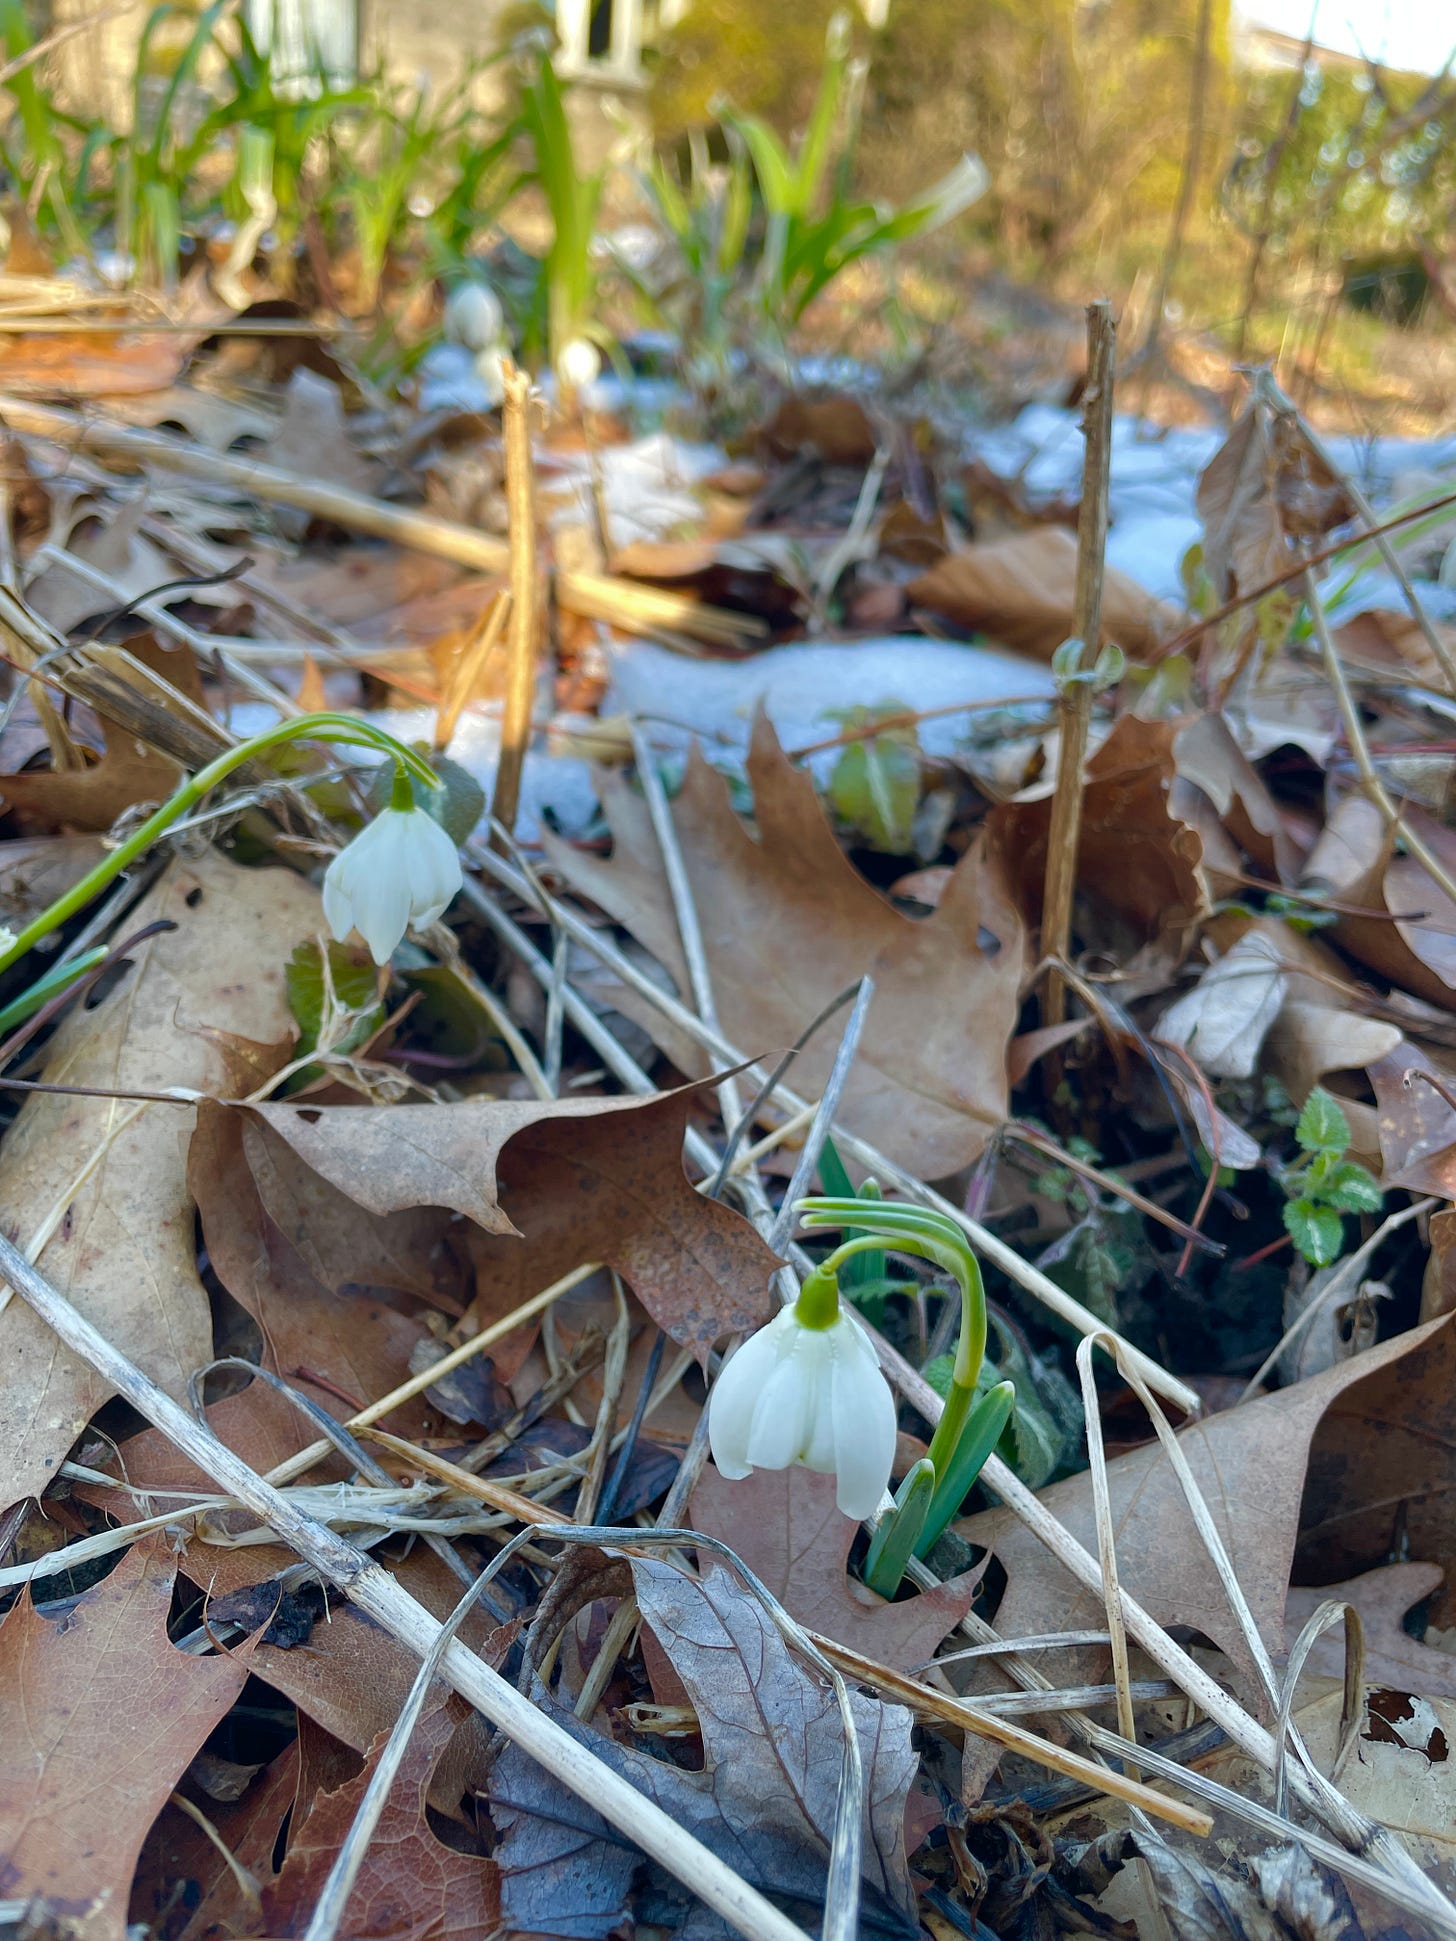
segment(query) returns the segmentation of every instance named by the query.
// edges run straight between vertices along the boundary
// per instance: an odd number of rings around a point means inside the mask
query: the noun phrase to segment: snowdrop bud
[[[323,910],[333,937],[343,942],[355,930],[365,939],[376,965],[385,965],[411,924],[425,926],[437,919],[463,885],[457,847],[443,827],[421,808],[392,806],[378,814],[330,864],[323,881]]]
[[[504,315],[499,299],[489,287],[477,282],[465,282],[456,287],[446,302],[443,329],[448,340],[459,343],[474,352],[485,351],[500,340],[504,331]]]
[[[863,1521],[879,1509],[889,1481],[897,1434],[895,1403],[871,1343],[857,1321],[840,1304],[832,1284],[812,1275],[800,1299],[740,1346],[718,1376],[709,1400],[709,1441],[715,1465],[727,1479],[742,1479],[754,1468],[781,1469],[796,1463],[837,1477],[837,1507],[846,1515]]]
[[[597,348],[586,338],[578,337],[571,340],[563,347],[557,360],[557,373],[561,382],[575,391],[594,383],[601,371],[601,359]]]

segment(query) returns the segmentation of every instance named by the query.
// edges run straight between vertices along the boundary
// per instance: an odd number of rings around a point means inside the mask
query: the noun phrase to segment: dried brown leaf
[[[1285,1609],[1286,1641],[1291,1649],[1305,1623],[1323,1603],[1333,1600],[1354,1605],[1363,1624],[1367,1683],[1431,1697],[1456,1699],[1456,1654],[1422,1644],[1404,1628],[1403,1619],[1412,1608],[1439,1589],[1446,1574],[1440,1563],[1397,1563],[1379,1567],[1351,1579],[1316,1587],[1290,1586]],[[1344,1626],[1339,1624],[1316,1641],[1306,1662],[1311,1673],[1342,1678],[1345,1652]]]
[[[1073,535],[1060,526],[1047,525],[948,554],[907,586],[908,599],[966,629],[985,633],[1011,647],[1049,659],[1063,641],[1073,635],[1077,545]],[[1100,640],[1118,644],[1133,661],[1150,657],[1173,630],[1177,615],[1127,575],[1108,567],[1104,582]]]
[[[1449,1092],[1456,1091],[1456,1072],[1438,1070],[1430,1056],[1415,1045],[1399,1041],[1394,1049],[1365,1067],[1377,1099],[1382,1184],[1456,1200],[1456,1110],[1439,1089],[1418,1076],[1407,1083],[1407,1073],[1430,1073]]]
[[[760,1324],[775,1259],[746,1219],[692,1191],[683,1172],[681,1148],[693,1087],[639,1101],[592,1099],[548,1103],[484,1100],[412,1106],[370,1107],[259,1106],[248,1109],[324,1179],[375,1216],[391,1216],[419,1206],[452,1207],[485,1230],[473,1243],[478,1272],[491,1272],[490,1308],[502,1314],[571,1268],[593,1259],[616,1267],[660,1326],[701,1357],[720,1336]]]
[[[1351,517],[1354,510],[1338,481],[1312,453],[1289,419],[1275,415],[1266,404],[1252,400],[1235,423],[1227,439],[1200,476],[1195,503],[1205,528],[1204,565],[1220,602],[1257,590],[1287,571],[1296,560],[1288,539],[1320,536]]]
[[[729,1545],[796,1619],[811,1629],[881,1663],[906,1672],[930,1661],[942,1641],[969,1609],[982,1573],[977,1569],[921,1594],[889,1603],[847,1578],[847,1560],[858,1526],[836,1509],[834,1479],[797,1466],[780,1471],[757,1470],[741,1481],[728,1482],[708,1466],[694,1490],[689,1511],[693,1527]]]
[[[1388,1507],[1414,1489],[1446,1490],[1456,1478],[1456,1457],[1445,1482],[1433,1476],[1427,1436],[1443,1405],[1433,1370],[1456,1353],[1449,1324],[1439,1322],[1396,1338],[1310,1380],[1219,1413],[1180,1432],[1182,1450],[1209,1506],[1267,1649],[1282,1650],[1284,1605],[1305,1504],[1304,1538],[1312,1576],[1362,1568],[1370,1557],[1310,1546],[1311,1501],[1318,1499],[1317,1516],[1338,1529],[1342,1518],[1370,1513],[1388,1534],[1391,1509],[1374,1510],[1384,1481]],[[1109,1462],[1108,1475],[1120,1577],[1127,1590],[1164,1626],[1187,1625],[1209,1637],[1251,1679],[1251,1657],[1169,1462],[1155,1441]],[[956,1527],[970,1540],[990,1547],[1008,1572],[1008,1588],[995,1622],[1010,1636],[1102,1623],[1101,1597],[1082,1588],[1011,1512],[994,1509]],[[1097,1541],[1089,1476],[1085,1472],[1043,1491],[1041,1500],[1084,1545],[1095,1552]],[[1401,1468],[1386,1464],[1380,1398],[1393,1389],[1401,1394],[1410,1425]],[[1450,1553],[1412,1539],[1412,1553],[1434,1557]]]
[[[440,1841],[427,1823],[425,1807],[431,1774],[463,1714],[464,1707],[438,1687],[415,1728],[343,1914],[338,1932],[356,1941],[474,1941],[495,1931],[501,1918],[496,1864],[485,1856],[455,1852]],[[371,1747],[364,1771],[335,1791],[316,1796],[301,1823],[291,1826],[285,1864],[263,1894],[263,1932],[278,1938],[302,1934],[340,1847],[351,1826],[384,1743],[383,1736]]]
[[[922,1177],[943,1177],[975,1159],[1007,1110],[1006,1049],[1015,1025],[1022,963],[1022,928],[1001,886],[999,871],[974,850],[959,863],[932,918],[907,918],[864,881],[840,850],[808,775],[789,764],[765,718],[756,721],[748,766],[755,798],[756,840],[732,810],[725,784],[695,752],[673,812],[696,899],[718,1011],[727,1037],[749,1054],[771,1053],[791,1044],[831,998],[869,971],[877,989],[843,1099],[844,1123]],[[547,838],[552,864],[579,891],[597,902],[633,933],[687,991],[687,978],[666,882],[641,800],[620,780],[604,773],[598,784],[617,843],[606,862]],[[617,1002],[683,1070],[701,1071],[701,1054],[652,1007],[624,992]],[[795,1062],[795,1089],[815,1097],[827,1078],[838,1035],[832,1028],[818,1033]]]
[[[756,1886],[804,1910],[821,1910],[839,1778],[843,1728],[836,1699],[822,1679],[798,1663],[761,1607],[724,1569],[712,1568],[701,1582],[657,1559],[630,1559],[641,1615],[668,1656],[699,1717],[705,1757],[701,1772],[689,1772],[589,1732],[537,1681],[535,1701]],[[488,1798],[498,1828],[504,1916],[511,1928],[595,1941],[611,1932],[627,1907],[641,1859],[585,1805],[511,1745],[491,1774]],[[905,1806],[919,1761],[910,1741],[910,1713],[854,1692],[852,1702],[866,1778],[864,1873],[866,1927],[909,1928],[914,1902],[905,1859]]]
[[[212,1331],[207,1298],[198,1275],[192,1203],[186,1182],[186,1150],[196,1113],[186,1104],[146,1104],[133,1119],[125,1101],[36,1094],[26,1101],[0,1152],[0,1201],[9,1235],[24,1249],[54,1207],[63,1217],[37,1262],[43,1275],[168,1392],[184,1400],[192,1371],[212,1357]],[[44,1074],[50,1082],[113,1088],[182,1086],[226,1094],[237,1076],[237,1051],[219,1033],[265,1042],[281,1038],[289,1024],[282,972],[294,945],[319,925],[317,892],[286,870],[244,870],[210,851],[194,861],[176,861],[132,915],[138,926],[164,918],[178,927],[138,946],[130,971],[91,1008],[74,1008],[51,1041]],[[109,1390],[94,1370],[63,1349],[25,1303],[14,1297],[0,1314],[0,1354],[7,1372],[6,1407],[0,1414],[0,1501],[39,1493]]]
[[[13,1901],[34,1899],[77,1941],[123,1941],[129,1889],[146,1833],[200,1745],[237,1700],[248,1674],[247,1653],[205,1658],[175,1650],[166,1634],[175,1566],[160,1535],[137,1544],[102,1583],[85,1592],[65,1617],[55,1621],[36,1613],[27,1590],[0,1627],[0,1897]]]
[[[1177,817],[1171,803],[1178,724],[1124,716],[1086,764],[1078,861],[1078,895],[1129,925],[1133,944],[1154,943],[1162,957],[1183,958],[1208,904],[1201,866],[1202,846],[1196,831]],[[1029,922],[1040,919],[1052,798],[1044,794],[1034,801],[1000,803],[988,818],[991,845],[1004,864]]]

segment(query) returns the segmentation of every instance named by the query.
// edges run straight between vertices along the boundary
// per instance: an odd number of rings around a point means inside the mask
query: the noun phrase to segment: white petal
[[[457,847],[447,831],[425,811],[416,811],[416,824],[410,833],[411,851],[412,921],[427,926],[439,917],[462,886],[463,878]]]
[[[862,1521],[878,1510],[889,1481],[898,1434],[894,1398],[867,1340],[854,1329],[858,1339],[852,1346],[846,1341],[837,1355],[831,1379],[831,1398],[838,1484],[836,1500],[841,1513]]]
[[[323,908],[326,922],[333,937],[341,942],[347,939],[353,929],[352,901],[346,885],[346,849],[334,858],[326,871],[322,887]]]
[[[837,1323],[824,1330],[804,1330],[799,1356],[810,1394],[810,1419],[799,1459],[807,1468],[822,1473],[833,1473],[836,1467],[831,1375],[839,1350],[838,1338],[842,1324]]]
[[[749,1433],[747,1457],[754,1468],[781,1469],[800,1459],[810,1426],[811,1392],[796,1354],[780,1360],[760,1390]]]
[[[726,1478],[739,1479],[750,1473],[747,1451],[753,1415],[762,1387],[779,1358],[779,1347],[772,1327],[765,1327],[742,1344],[725,1365],[715,1381],[709,1399],[709,1441],[715,1465]]]

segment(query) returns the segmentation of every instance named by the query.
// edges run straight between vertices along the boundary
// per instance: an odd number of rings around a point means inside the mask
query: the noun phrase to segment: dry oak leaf
[[[570,1269],[593,1260],[616,1267],[658,1324],[701,1359],[723,1334],[752,1329],[764,1320],[775,1257],[744,1217],[692,1190],[682,1168],[682,1140],[695,1087],[640,1100],[588,1099],[549,1103],[490,1100],[381,1107],[264,1105],[247,1108],[323,1178],[373,1215],[391,1215],[420,1206],[446,1206],[472,1219],[496,1245],[473,1243],[478,1273],[500,1266],[510,1282],[491,1289],[491,1306],[502,1314]],[[516,1220],[500,1203],[503,1190]]]
[[[1289,418],[1276,414],[1266,403],[1252,399],[1199,478],[1195,504],[1205,529],[1204,565],[1220,603],[1265,586],[1296,563],[1289,538],[1321,536],[1352,516],[1354,510],[1338,480],[1310,450]]]
[[[1294,1575],[1306,1584],[1353,1576],[1388,1561],[1394,1532],[1404,1555],[1412,1561],[1448,1564],[1456,1551],[1456,1320],[1447,1314],[1345,1364],[1365,1377],[1335,1386],[1311,1445],[1301,1513]],[[1448,1580],[1429,1606],[1429,1620],[1447,1629],[1456,1621],[1456,1587]]]
[[[236,1701],[248,1675],[247,1652],[205,1658],[175,1650],[166,1634],[175,1569],[162,1536],[139,1543],[59,1621],[39,1615],[26,1590],[0,1626],[0,1896],[10,1902],[34,1899],[73,1941],[121,1941],[126,1929],[128,1893],[145,1836],[194,1754]]]
[[[199,1215],[211,1266],[226,1289],[258,1323],[264,1341],[264,1364],[335,1414],[348,1412],[339,1396],[350,1396],[358,1408],[407,1379],[415,1346],[429,1338],[422,1323],[399,1312],[369,1286],[325,1287],[310,1271],[303,1257],[270,1219],[249,1168],[244,1148],[248,1130],[267,1137],[266,1127],[250,1126],[245,1115],[213,1101],[202,1101],[188,1154],[187,1182]],[[429,1412],[419,1400],[391,1416],[388,1426],[399,1434],[411,1436],[423,1427]]]
[[[1173,748],[1177,779],[1172,803],[1181,814],[1180,789],[1188,785],[1199,790],[1210,802],[1228,834],[1264,873],[1280,883],[1291,883],[1296,876],[1299,858],[1295,843],[1286,829],[1284,816],[1265,783],[1244,753],[1224,715],[1207,711],[1181,723]]]
[[[836,1509],[834,1478],[796,1466],[780,1471],[756,1470],[740,1481],[727,1481],[709,1465],[693,1491],[690,1508],[691,1526],[729,1545],[800,1623],[880,1663],[907,1672],[927,1663],[969,1609],[982,1573],[979,1568],[914,1596],[890,1603],[848,1579],[846,1565],[858,1526]]]
[[[1305,1623],[1327,1600],[1353,1604],[1362,1619],[1365,1645],[1365,1683],[1434,1698],[1456,1699],[1456,1653],[1432,1648],[1404,1630],[1404,1615],[1439,1589],[1446,1574],[1440,1563],[1404,1563],[1388,1564],[1345,1581],[1318,1587],[1291,1586],[1285,1606],[1286,1645],[1292,1647]],[[1338,1678],[1343,1676],[1345,1639],[1343,1623],[1320,1637],[1307,1657],[1308,1668],[1316,1674]]]
[[[424,1811],[432,1772],[463,1715],[464,1707],[438,1686],[414,1730],[340,1922],[338,1932],[352,1941],[481,1941],[501,1924],[497,1863],[482,1855],[460,1853],[444,1845],[430,1828]],[[272,1937],[292,1937],[304,1933],[339,1849],[352,1825],[388,1734],[382,1734],[370,1748],[364,1770],[333,1792],[317,1795],[300,1823],[290,1826],[287,1855],[278,1876],[263,1889],[262,1931]]]
[[[220,1803],[208,1797],[203,1808],[226,1849],[226,1859],[210,1836],[172,1800],[165,1806],[147,1835],[130,1895],[129,1922],[161,1941],[230,1941],[247,1931],[255,1911],[243,1889],[234,1861],[254,1883],[271,1879],[279,1832],[299,1790],[299,1742],[294,1740],[256,1776],[238,1801]],[[187,1912],[184,1927],[174,1926],[184,1908]]]
[[[1365,1067],[1376,1096],[1382,1184],[1456,1201],[1456,1109],[1436,1086],[1415,1075],[1407,1084],[1407,1073],[1429,1073],[1449,1093],[1456,1093],[1456,1071],[1438,1069],[1428,1054],[1418,1046],[1398,1040],[1394,1048]]]
[[[1073,634],[1077,541],[1061,526],[1047,525],[948,554],[906,587],[909,600],[966,629],[986,633],[1006,645],[1049,660],[1061,643]],[[1173,630],[1177,615],[1129,576],[1111,567],[1105,574],[1100,640],[1117,643],[1133,661],[1151,657]]]
[[[536,1703],[757,1887],[801,1912],[821,1913],[843,1746],[839,1707],[827,1683],[798,1662],[758,1602],[725,1569],[713,1568],[700,1580],[654,1558],[629,1558],[641,1616],[670,1660],[698,1715],[705,1753],[701,1772],[686,1771],[588,1731],[537,1679],[532,1694]],[[581,1802],[511,1744],[492,1771],[487,1796],[498,1829],[504,1918],[513,1930],[599,1941],[617,1928],[643,1858]],[[914,1900],[905,1857],[905,1804],[918,1767],[908,1711],[853,1692],[851,1700],[865,1773],[862,1932],[912,1936]]]
[[[1432,1367],[1453,1360],[1452,1326],[1442,1320],[1393,1339],[1325,1373],[1184,1428],[1178,1440],[1222,1538],[1261,1635],[1271,1653],[1282,1651],[1284,1608],[1304,1507],[1310,1578],[1337,1570],[1347,1575],[1382,1557],[1345,1551],[1326,1555],[1308,1541],[1309,1500],[1322,1476],[1320,1516],[1335,1528],[1345,1516],[1379,1524],[1387,1543],[1395,1505],[1409,1492],[1434,1490],[1446,1508],[1456,1470],[1456,1435],[1447,1432],[1442,1461],[1433,1464],[1429,1440],[1440,1428],[1428,1418],[1454,1410],[1438,1393]],[[1109,1462],[1108,1473],[1119,1573],[1128,1592],[1163,1626],[1187,1625],[1209,1637],[1254,1685],[1252,1660],[1171,1466],[1155,1441]],[[1004,1635],[1013,1636],[1098,1624],[1102,1606],[1008,1510],[998,1508],[956,1525],[959,1534],[994,1551],[1010,1580],[995,1622]],[[1095,1555],[1097,1543],[1090,1479],[1085,1472],[1041,1492],[1041,1502]],[[1401,1469],[1386,1464],[1382,1438],[1368,1414],[1386,1389],[1407,1397],[1410,1427]],[[1329,1430],[1337,1422],[1347,1467],[1335,1475]],[[1449,1556],[1451,1547],[1412,1539],[1413,1555]],[[1376,1466],[1389,1487],[1382,1512]],[[1316,1442],[1331,1455],[1310,1456]]]
[[[0,1150],[0,1220],[21,1250],[31,1247],[46,1209],[59,1208],[63,1217],[36,1262],[42,1273],[167,1392],[185,1401],[189,1376],[213,1355],[210,1307],[198,1271],[185,1157],[196,1114],[191,1106],[37,1094],[27,1099]],[[138,946],[129,971],[91,1008],[73,1008],[50,1042],[44,1076],[49,1082],[120,1089],[180,1086],[207,1093],[231,1091],[238,1054],[221,1033],[264,1043],[281,1039],[290,1024],[282,973],[294,946],[320,926],[318,893],[287,870],[245,870],[210,851],[194,861],[175,861],[130,918],[138,927],[164,918],[178,927]],[[63,1348],[23,1301],[12,1297],[0,1313],[0,1364],[5,1370],[5,1408],[0,1413],[0,1503],[42,1492],[72,1442],[111,1391],[98,1374]]]
[[[842,1118],[849,1127],[921,1178],[942,1178],[974,1160],[1007,1113],[1006,1050],[1015,1026],[1023,955],[1022,928],[995,868],[975,849],[957,865],[933,917],[907,918],[864,880],[843,854],[818,801],[811,777],[788,762],[766,717],[754,723],[748,770],[754,793],[756,838],[733,812],[724,780],[694,750],[673,814],[696,899],[719,1016],[728,1040],[754,1056],[787,1047],[832,998],[867,972],[875,979],[875,994],[843,1099]],[[597,785],[615,837],[614,855],[605,862],[547,836],[548,855],[558,872],[628,929],[669,971],[681,993],[689,988],[670,897],[644,806],[624,781],[603,772]],[[613,997],[683,1071],[703,1070],[700,1050],[632,992]],[[820,1031],[795,1061],[795,1088],[817,1097],[832,1065],[837,1032]]]
[[[1208,906],[1202,867],[1202,843],[1195,830],[1176,816],[1171,798],[1179,723],[1124,716],[1086,763],[1078,863],[1078,896],[1122,919],[1132,930],[1134,943],[1152,943],[1181,961]],[[1002,858],[1029,921],[1040,920],[1052,795],[1045,791],[1033,799],[998,804],[988,819],[991,847]]]

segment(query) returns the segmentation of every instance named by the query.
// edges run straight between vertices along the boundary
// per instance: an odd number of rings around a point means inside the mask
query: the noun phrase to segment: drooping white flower
[[[837,1506],[846,1515],[862,1521],[878,1511],[891,1473],[897,1434],[895,1403],[872,1346],[859,1324],[841,1306],[829,1326],[807,1326],[793,1304],[738,1348],[716,1380],[709,1401],[709,1443],[718,1472],[730,1479],[743,1479],[753,1468],[780,1469],[796,1463],[837,1477]]]
[[[595,345],[585,338],[579,337],[570,340],[562,349],[557,360],[557,373],[562,383],[575,391],[595,382],[601,370],[601,356]]]
[[[439,917],[461,887],[463,878],[456,846],[444,828],[422,809],[389,807],[378,814],[330,864],[323,881],[323,911],[333,936],[342,942],[356,929],[366,942],[377,965],[386,963],[411,924],[427,925]]]
[[[477,354],[500,342],[504,333],[504,315],[498,296],[487,286],[478,282],[464,282],[455,288],[446,303],[443,322],[446,340],[460,344]]]

